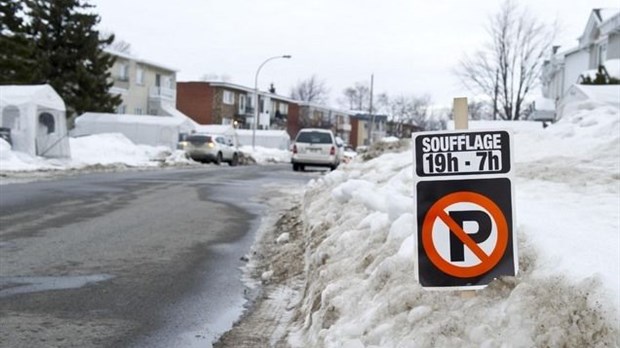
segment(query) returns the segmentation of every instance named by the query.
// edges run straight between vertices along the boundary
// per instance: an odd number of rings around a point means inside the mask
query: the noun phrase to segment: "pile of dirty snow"
[[[496,280],[472,297],[456,291],[430,291],[421,288],[414,277],[413,157],[411,150],[385,154],[362,163],[360,159],[307,184],[303,205],[306,286],[290,299],[298,313],[289,324],[289,343],[295,347],[496,347],[503,346],[526,347],[583,347],[619,345],[618,310],[620,288],[620,174],[620,114],[619,109],[601,105],[590,108],[585,106],[545,129],[541,127],[522,127],[514,131],[516,171],[515,184],[516,225],[519,253],[519,275]]]
[[[277,149],[258,146],[253,147],[251,146],[241,146],[240,151],[247,157],[253,158],[255,163],[259,164],[276,163],[290,163],[291,159],[291,155],[290,151],[286,150]]]

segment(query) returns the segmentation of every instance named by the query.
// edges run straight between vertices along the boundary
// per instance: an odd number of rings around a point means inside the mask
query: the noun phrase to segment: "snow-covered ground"
[[[127,168],[155,168],[165,166],[197,166],[201,164],[186,158],[183,151],[178,150],[172,151],[165,146],[157,147],[142,145],[136,145],[123,135],[118,133],[110,133],[70,138],[71,159],[51,159],[40,157],[35,157],[12,150],[10,145],[0,137],[0,176],[14,176],[26,173],[61,173],[66,171],[111,170],[121,170]],[[287,151],[270,149],[256,146],[256,148],[246,147],[239,149],[247,156],[251,156],[257,164],[264,164],[278,162],[290,162],[290,153]]]
[[[305,284],[302,289],[295,289],[285,301],[299,312],[288,324],[289,343],[295,347],[617,347],[620,343],[618,325],[620,277],[620,111],[616,108],[588,102],[577,104],[576,112],[548,127],[517,127],[514,131],[516,173],[515,177],[516,229],[518,239],[520,271],[516,277],[504,277],[472,295],[463,292],[433,291],[422,289],[414,277],[413,157],[410,149],[384,155],[364,162],[360,158],[308,184],[303,197],[303,209],[305,257]]]
[[[302,209],[305,283],[302,289],[282,289],[282,307],[298,312],[284,323],[289,343],[296,347],[573,347],[617,347],[619,343],[618,317],[620,297],[620,112],[617,108],[584,101],[575,107],[575,112],[549,127],[517,127],[513,128],[516,162],[515,185],[516,218],[520,269],[518,276],[497,280],[471,297],[460,292],[422,290],[414,278],[413,160],[411,150],[407,148],[365,161],[369,157],[359,156],[339,169],[311,181],[304,189]],[[71,139],[72,160],[56,160],[35,158],[10,150],[10,146],[0,138],[0,176],[25,172],[49,172],[95,168],[157,167],[164,165],[200,165],[187,159],[178,151],[135,145],[120,134],[107,134]],[[258,148],[242,148],[259,163],[288,162],[290,153]],[[275,247],[285,248],[290,241],[283,234]],[[482,128],[498,128],[497,124],[485,124]]]

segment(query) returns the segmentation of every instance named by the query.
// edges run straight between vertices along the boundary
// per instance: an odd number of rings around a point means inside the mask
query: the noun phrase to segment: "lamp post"
[[[292,55],[282,55],[278,56],[271,57],[262,62],[256,71],[255,80],[254,96],[255,104],[254,117],[252,137],[252,147],[254,151],[255,145],[256,131],[258,124],[259,108],[258,85],[258,78],[261,68],[268,62],[272,60],[281,58],[286,59],[290,59]]]

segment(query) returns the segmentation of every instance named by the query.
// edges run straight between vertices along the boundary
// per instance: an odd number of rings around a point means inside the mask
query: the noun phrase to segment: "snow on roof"
[[[615,78],[620,79],[620,59],[609,59],[604,62],[604,65],[607,71],[610,76]]]
[[[602,102],[608,104],[616,105],[620,107],[620,85],[582,85],[574,84],[569,88],[574,88],[580,91],[591,100]],[[571,93],[569,92],[567,95]]]
[[[181,119],[169,116],[157,116],[143,115],[121,114],[87,112],[81,115],[76,119],[76,123],[84,122],[111,123],[140,124],[169,125],[177,126],[185,122]]]
[[[134,56],[130,54],[119,52],[109,48],[104,49],[104,51],[112,55],[125,59],[135,61],[138,63],[162,69],[163,70],[167,70],[173,72],[179,71],[178,69],[170,67],[144,59]]]
[[[65,105],[62,99],[54,89],[50,85],[44,84],[46,85],[8,85],[0,86],[0,106],[9,105],[22,105],[31,103],[58,110],[65,111]]]
[[[215,87],[219,87],[235,89],[241,90],[251,94],[252,94],[256,91],[252,88],[237,84],[223,81],[215,80],[207,80],[205,81],[186,81],[189,82],[203,82]],[[258,90],[258,94],[262,96],[266,96],[275,99],[286,101],[292,103],[298,103],[300,102],[291,98],[272,93]]]

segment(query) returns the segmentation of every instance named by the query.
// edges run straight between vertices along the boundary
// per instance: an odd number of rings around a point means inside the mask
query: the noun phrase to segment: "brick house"
[[[254,89],[232,83],[222,82],[202,81],[198,82],[177,82],[177,98],[176,105],[179,110],[200,124],[232,124],[241,129],[251,129],[255,118],[254,97]],[[272,93],[259,91],[259,110],[258,129],[284,129],[294,136],[298,129],[299,108],[294,100]]]

